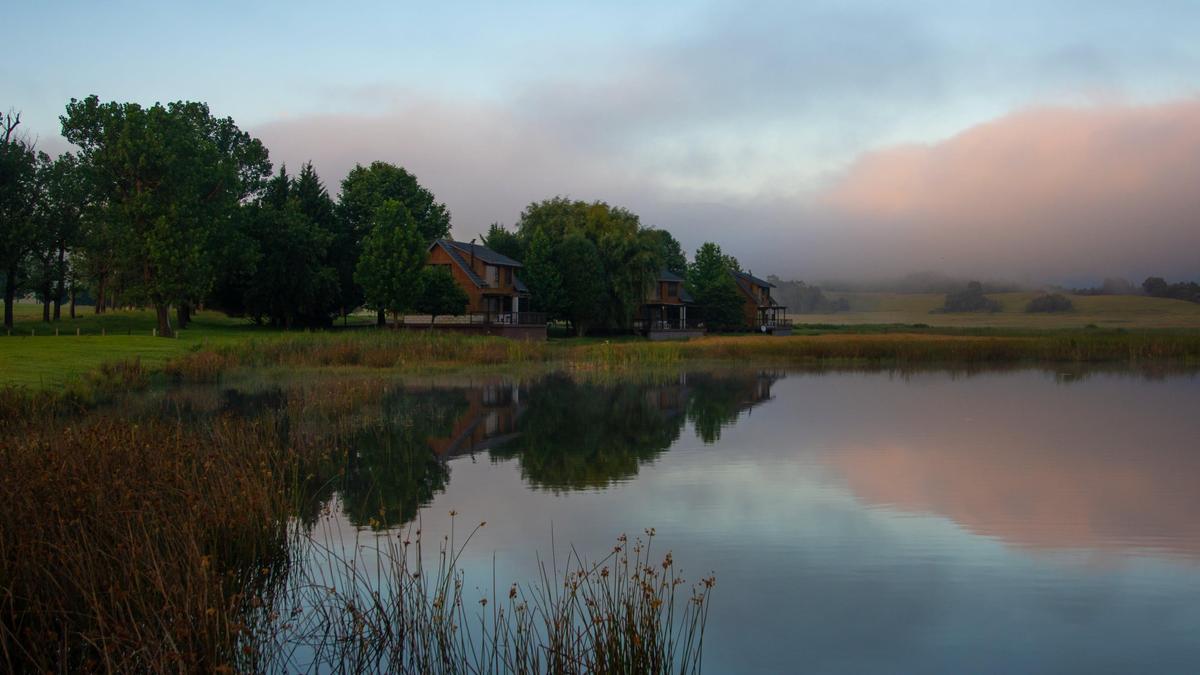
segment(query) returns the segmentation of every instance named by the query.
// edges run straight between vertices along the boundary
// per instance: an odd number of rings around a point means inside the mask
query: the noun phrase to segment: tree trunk
[[[53,291],[53,283],[48,281],[42,286],[43,304],[43,322],[49,323],[51,319],[51,295]]]
[[[386,317],[385,310],[381,309],[377,311],[377,326],[382,327],[386,325]]]
[[[180,302],[177,308],[177,328],[182,329],[186,328],[190,323],[191,310],[189,302]]]
[[[62,299],[65,291],[66,279],[65,254],[65,249],[60,247],[58,259],[58,276],[54,298],[53,320],[58,322],[61,318],[61,313]]]
[[[169,305],[163,302],[155,302],[155,307],[157,315],[158,336],[162,337],[174,337],[170,321]]]
[[[101,275],[98,281],[97,288],[97,294],[94,300],[94,313],[99,314],[103,313],[104,310],[106,285],[106,280],[105,276]]]
[[[76,286],[73,282],[70,287],[70,303],[69,307],[70,317],[73,321],[76,317]]]
[[[11,268],[6,271],[4,303],[4,327],[11,330],[13,327],[13,308],[15,296],[16,270]]]

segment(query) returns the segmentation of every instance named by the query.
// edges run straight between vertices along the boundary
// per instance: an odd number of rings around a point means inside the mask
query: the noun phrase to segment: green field
[[[407,338],[388,332],[311,333],[278,331],[214,312],[198,312],[191,326],[173,339],[153,338],[154,317],[151,311],[125,311],[99,315],[88,313],[51,324],[42,323],[39,306],[19,303],[13,336],[0,336],[0,385],[53,390],[106,364],[137,359],[145,370],[157,371],[170,361],[211,375],[232,367],[328,368],[357,367],[411,370],[432,367],[444,370],[467,366],[556,362],[578,368],[606,367],[615,364],[643,366],[687,360],[772,359],[793,362],[922,362],[1066,360],[1091,361],[1181,359],[1194,363],[1200,343],[1200,305],[1171,300],[1128,296],[1075,297],[1077,310],[1063,315],[1026,314],[1022,310],[1032,293],[992,295],[1004,304],[1004,311],[993,314],[935,314],[943,296],[928,294],[857,294],[849,297],[853,310],[839,314],[793,316],[799,325],[793,338],[763,336],[709,337],[685,344],[649,343],[637,337],[551,339],[547,344],[513,343],[493,338]],[[371,322],[372,316],[354,317],[359,322]]]
[[[1147,329],[1174,328],[1200,329],[1200,304],[1176,300],[1138,296],[1069,296],[1075,306],[1075,311],[1058,314],[1029,314],[1024,311],[1026,304],[1039,294],[1032,292],[989,294],[1003,305],[1003,311],[994,314],[978,313],[942,314],[931,311],[943,305],[945,295],[939,294],[859,293],[827,293],[832,298],[845,298],[850,302],[851,311],[829,314],[798,314],[791,317],[796,323],[813,324],[925,324],[932,326],[979,328],[984,327],[1039,329],[1082,328],[1090,325],[1103,328]]]
[[[125,311],[96,315],[90,306],[77,308],[77,319],[64,318],[48,325],[41,320],[41,305],[18,302],[15,307],[15,325],[11,337],[0,333],[0,385],[39,387],[60,385],[68,379],[98,367],[102,363],[139,357],[146,367],[156,368],[171,359],[201,345],[239,339],[249,335],[273,333],[242,319],[233,319],[216,312],[199,312],[188,330],[181,331],[178,338],[170,340],[153,337],[155,317],[152,311]]]

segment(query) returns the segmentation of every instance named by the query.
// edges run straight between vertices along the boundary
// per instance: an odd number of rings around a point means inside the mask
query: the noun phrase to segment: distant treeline
[[[849,302],[843,298],[831,299],[825,296],[820,286],[808,285],[804,282],[795,280],[784,281],[774,275],[770,275],[766,279],[776,287],[771,294],[779,303],[787,307],[790,313],[832,313],[850,310]]]
[[[904,293],[952,293],[963,289],[971,280],[955,277],[941,273],[928,271],[912,273],[896,279],[873,281],[823,281],[821,287],[827,291],[836,292],[881,292]],[[984,293],[1002,293],[1026,290],[1024,286],[1015,282],[999,280],[978,281]]]

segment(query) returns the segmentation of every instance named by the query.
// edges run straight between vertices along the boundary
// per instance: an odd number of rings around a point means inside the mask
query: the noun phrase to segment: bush
[[[1002,306],[998,301],[988,298],[984,295],[982,284],[976,281],[971,281],[964,290],[949,293],[946,295],[943,307],[936,311],[948,313],[969,312],[998,312],[1002,310]]]
[[[1064,295],[1056,293],[1044,294],[1035,298],[1028,303],[1025,309],[1026,313],[1053,313],[1074,311],[1074,307],[1072,301]]]

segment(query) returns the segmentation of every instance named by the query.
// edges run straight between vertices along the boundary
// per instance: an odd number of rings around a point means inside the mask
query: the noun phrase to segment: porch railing
[[[546,313],[540,312],[477,312],[466,315],[469,323],[487,325],[524,326],[544,326],[547,322]]]

